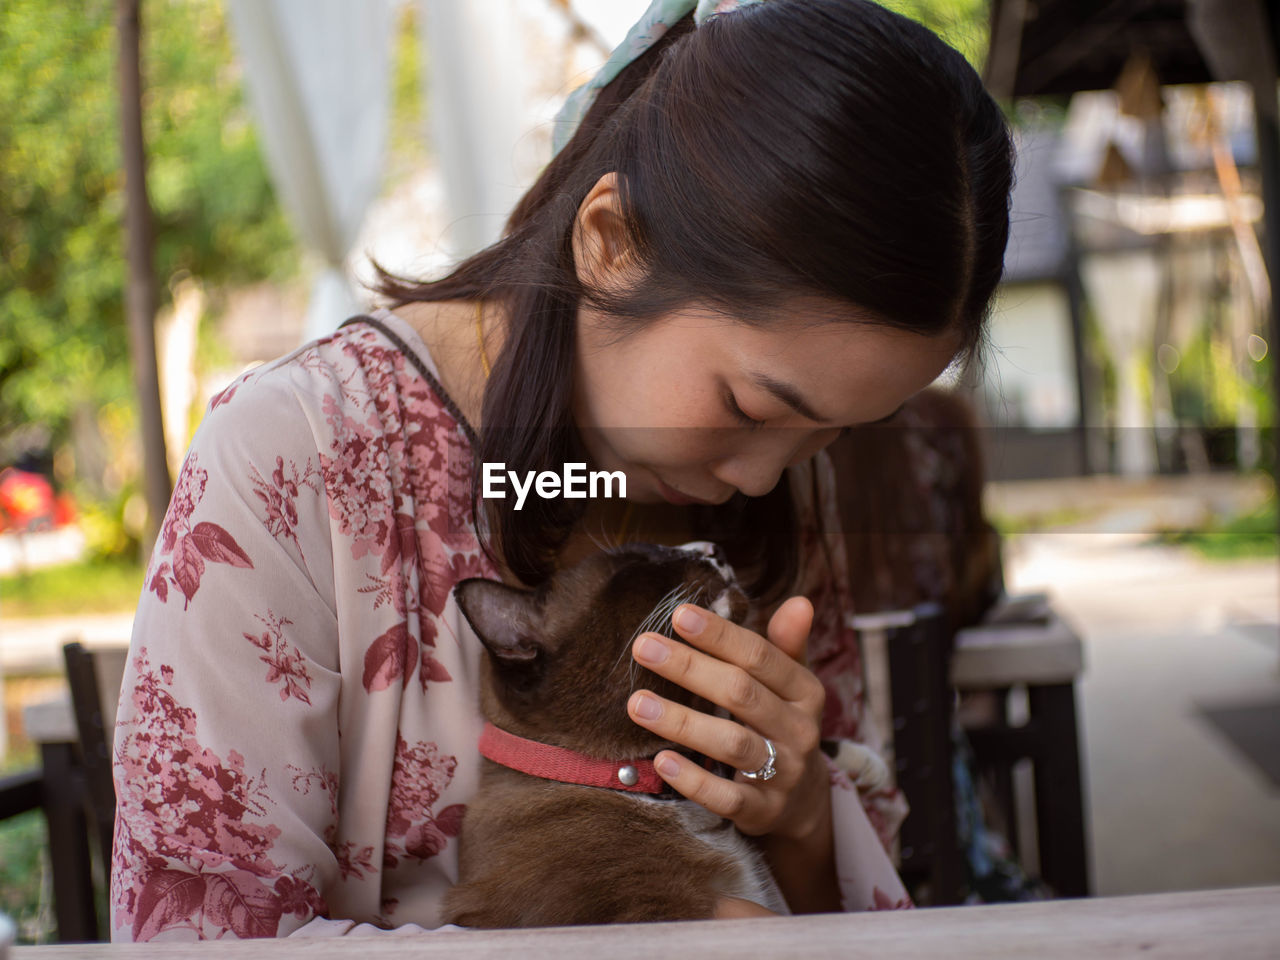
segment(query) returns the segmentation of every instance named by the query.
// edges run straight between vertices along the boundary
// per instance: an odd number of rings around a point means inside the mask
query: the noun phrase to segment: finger
[[[763,767],[770,754],[762,736],[734,721],[713,716],[663,698],[648,690],[640,690],[630,696],[627,706],[628,712],[634,721],[664,739],[698,752],[738,770],[754,771]]]
[[[728,780],[713,774],[673,751],[662,751],[655,757],[654,766],[659,775],[679,793],[717,815],[730,820],[744,833],[751,833],[755,822],[765,819],[757,816],[758,808],[763,802],[763,793],[754,787]]]
[[[700,607],[685,603],[674,612],[672,622],[677,633],[691,644],[714,658],[741,668],[780,697],[798,703],[811,694],[808,671],[799,666],[794,659],[760,635]]]
[[[787,714],[797,712],[764,683],[757,679],[744,667],[715,658],[688,645],[651,633],[643,633],[632,645],[633,656],[640,664],[682,688],[725,709],[766,736],[785,739],[793,732]],[[803,669],[787,660],[790,669]],[[775,650],[774,655],[786,660]]]
[[[735,919],[756,917],[779,916],[775,912],[750,900],[738,897],[722,896],[716,903],[713,919]]]
[[[783,603],[770,619],[766,632],[770,641],[780,650],[797,663],[803,664],[807,662],[807,643],[812,627],[814,611],[811,601],[802,596],[793,596]]]

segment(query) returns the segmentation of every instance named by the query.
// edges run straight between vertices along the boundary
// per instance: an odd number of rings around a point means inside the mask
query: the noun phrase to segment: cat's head
[[[694,603],[738,623],[747,614],[748,602],[718,548],[704,541],[677,547],[633,543],[594,555],[560,572],[536,591],[520,590],[492,580],[472,578],[454,586],[460,609],[488,651],[480,695],[485,716],[509,732],[597,756],[620,758],[650,754],[669,744],[633,722],[626,713],[625,704],[633,690],[647,688],[671,700],[709,710],[709,705],[636,663],[631,655],[631,641],[642,632],[653,631],[672,637],[671,614],[681,603]]]

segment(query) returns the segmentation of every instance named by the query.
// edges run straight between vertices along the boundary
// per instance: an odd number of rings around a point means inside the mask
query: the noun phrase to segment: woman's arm
[[[816,820],[814,828],[805,835],[791,838],[771,833],[761,838],[761,847],[790,908],[796,913],[839,912],[842,908],[836,862],[830,791],[825,765],[820,754],[810,758],[808,762],[816,766],[820,779],[814,789],[823,811]]]
[[[332,569],[326,502],[311,431],[290,390],[267,381],[240,383],[214,401],[187,455],[152,558],[137,612],[116,732],[113,766],[118,800],[111,887],[113,941],[284,936],[328,911],[326,896],[344,875],[343,852],[332,843],[337,833],[339,663],[331,584],[315,573]]]

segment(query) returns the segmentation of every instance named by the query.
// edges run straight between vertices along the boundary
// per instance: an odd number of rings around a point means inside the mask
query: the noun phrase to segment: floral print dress
[[[451,587],[468,576],[500,577],[479,546],[469,492],[474,434],[442,389],[427,348],[407,322],[384,310],[253,370],[213,398],[185,460],[153,555],[137,612],[115,734],[113,765],[118,800],[110,894],[113,941],[418,933],[439,926],[441,898],[457,877],[457,835],[480,772],[478,689],[480,644],[458,611]],[[832,768],[837,867],[846,910],[910,905],[886,852],[906,808],[896,791],[861,796],[846,776]],[[830,558],[813,565],[802,589],[816,604],[810,663],[828,686],[827,734],[876,743],[863,723],[861,671],[855,639],[841,619],[848,607],[840,546],[823,552],[808,503],[805,549]],[[831,485],[830,467],[818,461],[820,485]]]

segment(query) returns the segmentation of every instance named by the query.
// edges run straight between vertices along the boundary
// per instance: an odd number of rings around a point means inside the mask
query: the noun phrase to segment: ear
[[[454,592],[462,613],[487,649],[500,662],[512,666],[533,661],[543,649],[541,602],[534,593],[514,588],[500,582],[482,578],[468,578],[455,585]]]
[[[572,241],[575,271],[582,284],[602,288],[624,288],[634,284],[639,278],[627,236],[616,172],[610,171],[599,178],[580,205],[573,228]]]

